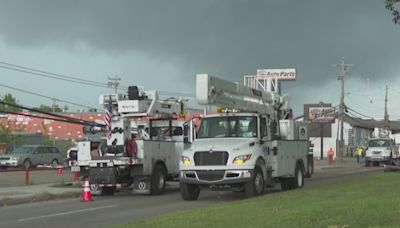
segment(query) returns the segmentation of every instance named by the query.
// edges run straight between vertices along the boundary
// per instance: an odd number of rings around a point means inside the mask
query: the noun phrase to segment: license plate
[[[78,166],[75,166],[71,167],[71,172],[80,172],[80,167]]]

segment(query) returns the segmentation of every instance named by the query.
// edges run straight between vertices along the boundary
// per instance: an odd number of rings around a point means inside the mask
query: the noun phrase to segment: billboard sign
[[[310,107],[309,110],[309,120],[313,122],[320,122],[324,123],[329,122],[333,122],[335,118],[335,109],[332,107]]]
[[[289,68],[287,69],[257,69],[257,77],[271,78],[273,79],[277,78],[279,80],[295,80],[296,78],[296,69],[294,68]]]

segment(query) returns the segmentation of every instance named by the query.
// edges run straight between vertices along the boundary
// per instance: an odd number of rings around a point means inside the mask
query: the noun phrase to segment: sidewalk
[[[344,157],[342,162],[336,157],[332,164],[329,164],[329,159],[327,158],[322,159],[324,160],[318,160],[314,159],[314,170],[317,171],[325,169],[339,168],[356,167],[365,166],[365,164],[364,160],[360,160],[360,164],[359,162],[358,164],[355,157]]]
[[[47,199],[56,198],[62,198],[67,196],[71,197],[79,195],[82,191],[82,188],[73,186],[59,187],[55,184],[42,184],[38,185],[33,185],[13,187],[1,187],[0,189],[0,206],[3,206],[5,204],[13,204],[13,200],[19,201],[24,200],[30,199],[29,201],[34,200],[31,198],[37,198],[37,200],[42,201]],[[7,201],[7,203],[1,203],[1,202]]]

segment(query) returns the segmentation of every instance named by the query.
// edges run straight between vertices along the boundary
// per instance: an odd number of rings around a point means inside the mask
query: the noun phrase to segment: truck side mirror
[[[183,142],[186,143],[192,143],[194,141],[193,126],[194,126],[192,121],[188,121],[183,124]]]

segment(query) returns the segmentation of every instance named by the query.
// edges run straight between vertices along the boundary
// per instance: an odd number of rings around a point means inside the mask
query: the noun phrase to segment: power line
[[[0,66],[0,68],[19,72],[33,75],[48,78],[60,80],[74,83],[87,85],[92,86],[105,88],[109,88],[109,85],[107,83],[97,82],[99,81],[88,80],[77,77],[70,76],[62,74],[54,73],[37,69],[31,67],[27,67],[19,65],[8,63],[0,60],[0,64],[4,64]],[[167,94],[165,95],[172,94],[182,96],[188,98],[195,98],[194,94],[184,93],[180,92],[158,91],[161,94]],[[120,91],[126,91],[128,87],[124,86],[119,86],[118,89]]]
[[[103,124],[95,123],[97,122],[83,120],[57,114],[43,111],[35,109],[20,105],[8,103],[3,101],[0,101],[0,104],[8,105],[9,106],[18,108],[26,110],[43,114],[55,117],[58,119],[56,120],[62,119],[60,120],[70,121],[75,123],[79,123],[87,125],[96,126],[104,126]],[[5,112],[6,114],[6,111],[4,111],[0,110],[0,112]]]
[[[2,113],[18,115],[30,117],[35,118],[52,120],[56,121],[69,123],[73,124],[77,124],[87,126],[92,126],[103,127],[106,125],[100,124],[95,124],[88,121],[80,121],[80,119],[74,119],[76,120],[69,119],[71,120],[65,119],[63,119],[46,116],[39,116],[26,113],[13,112],[5,111],[0,111]]]
[[[2,84],[0,84],[1,87],[3,87],[18,91],[29,94],[45,98],[65,103],[81,107],[83,107],[91,109],[98,109],[96,108],[76,103],[61,99],[48,96],[41,94],[26,90],[21,89],[6,85]]]
[[[6,67],[0,66],[1,67],[6,69],[15,70],[16,70],[15,67],[25,70],[36,72],[37,72],[41,74],[41,76],[46,77],[45,75],[51,75],[55,77],[52,77],[48,76],[51,78],[60,79],[61,80],[68,79],[71,81],[82,83],[87,83],[91,85],[95,85],[103,87],[108,85],[105,83],[103,83],[95,81],[83,79],[79,77],[75,77],[61,74],[54,73],[46,71],[40,70],[34,68],[28,67],[23,66],[0,61],[0,64],[6,65],[12,67]],[[15,68],[10,68],[13,67]]]
[[[80,81],[68,79],[57,77],[41,73],[38,73],[21,69],[14,68],[0,65],[0,68],[11,70],[23,73],[25,73],[38,76],[55,79],[61,80],[69,82],[73,82],[74,83],[87,85],[101,87],[108,88],[108,87],[105,83],[104,86],[85,82],[84,81]]]
[[[346,105],[345,104],[345,109],[346,107],[349,111],[350,110],[355,113],[359,115],[367,118],[374,119],[373,117],[368,116],[361,113]]]

